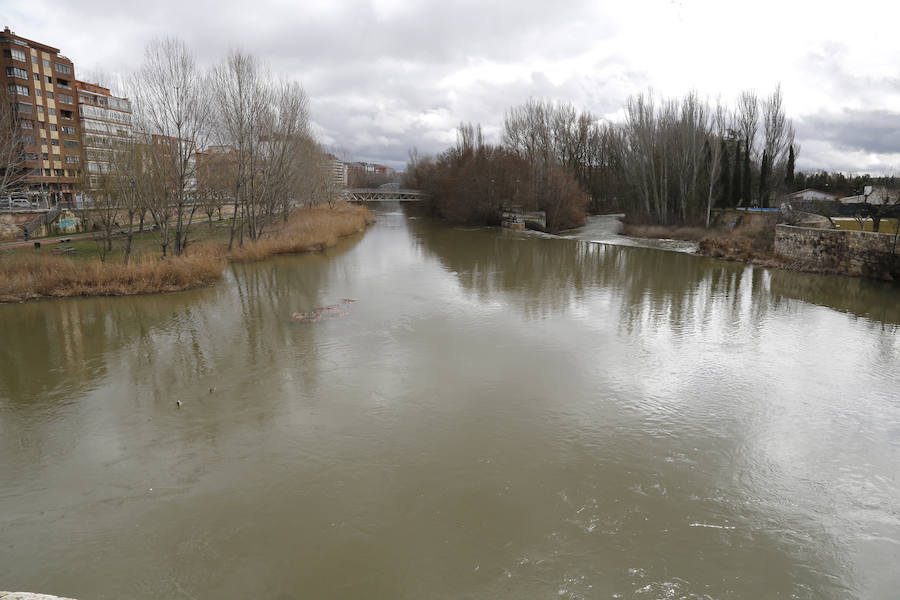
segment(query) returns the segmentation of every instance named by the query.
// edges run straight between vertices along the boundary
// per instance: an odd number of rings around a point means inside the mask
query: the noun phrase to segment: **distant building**
[[[132,139],[132,112],[131,103],[128,99],[113,96],[107,88],[98,85],[80,81],[74,81],[78,95],[79,115],[81,119],[82,142],[87,195],[98,187],[98,175],[109,172],[114,168],[113,153]]]
[[[349,177],[349,173],[348,164],[342,161],[332,154],[328,154],[327,158],[330,164],[333,182],[338,187],[345,187],[348,185]]]
[[[152,134],[150,137],[150,146],[156,149],[162,159],[174,162],[186,157],[187,161],[184,166],[186,178],[185,189],[190,192],[195,191],[197,186],[196,175],[197,149],[194,140],[182,139],[171,136],[167,136],[159,134]],[[173,173],[178,169],[173,168]]]
[[[21,37],[6,27],[0,34],[0,76],[13,101],[11,108],[17,115],[22,129],[25,154],[24,190],[34,200],[45,198],[53,202],[74,200],[76,183],[79,179],[82,154],[74,86],[75,72],[72,61],[60,54],[57,48]]]
[[[837,199],[836,195],[813,189],[806,189],[794,192],[785,196],[785,200],[824,201],[832,201]]]
[[[349,185],[356,187],[362,185],[379,185],[387,180],[392,179],[395,175],[395,170],[387,166],[375,163],[357,162],[348,162],[344,164],[347,170]]]
[[[840,203],[847,204],[866,203],[874,205],[896,204],[900,198],[900,191],[891,189],[884,186],[877,186],[866,189],[863,194],[840,198]]]

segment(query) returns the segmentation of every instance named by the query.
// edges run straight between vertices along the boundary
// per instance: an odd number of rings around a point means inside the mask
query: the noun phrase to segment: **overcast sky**
[[[79,79],[102,73],[109,79],[140,64],[144,46],[151,38],[172,35],[185,39],[203,65],[213,65],[234,46],[268,61],[273,71],[300,81],[310,97],[312,116],[322,142],[348,158],[404,167],[408,149],[415,146],[423,154],[438,152],[454,142],[458,121],[481,122],[490,141],[498,141],[505,109],[533,97],[566,100],[603,118],[618,119],[627,96],[651,88],[664,95],[681,95],[693,88],[714,100],[718,95],[729,104],[743,88],[767,95],[780,81],[801,149],[797,168],[900,173],[900,36],[896,33],[900,8],[888,1],[827,2],[695,0],[584,0],[492,2],[485,0],[404,1],[278,0],[231,1],[154,0],[132,4],[126,0],[2,0],[0,18],[19,35],[58,47],[74,61]]]

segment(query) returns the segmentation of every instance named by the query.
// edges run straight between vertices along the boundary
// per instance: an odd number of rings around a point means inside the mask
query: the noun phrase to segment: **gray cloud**
[[[478,0],[439,2],[388,0],[307,0],[292,6],[279,0],[258,0],[252,3],[158,0],[135,7],[118,0],[83,0],[72,7],[49,0],[6,0],[3,17],[19,34],[56,46],[76,61],[78,73],[126,74],[140,64],[144,45],[152,38],[170,34],[185,39],[205,66],[215,65],[231,48],[240,48],[267,60],[273,71],[301,81],[310,96],[313,119],[324,142],[356,159],[378,161],[402,168],[409,148],[417,145],[421,153],[436,153],[453,141],[453,129],[459,121],[482,122],[489,140],[498,140],[505,110],[532,97],[567,100],[604,118],[621,110],[627,96],[652,85],[663,94],[683,93],[682,85],[698,87],[701,94],[735,94],[735,89],[715,89],[722,83],[707,61],[711,47],[701,47],[695,57],[687,50],[703,31],[716,36],[728,26],[724,41],[746,37],[753,27],[715,3],[715,11],[700,5],[704,0],[681,3],[675,12],[669,0],[650,0],[640,5],[610,5],[584,0],[485,2]],[[806,29],[789,26],[790,40],[802,35],[792,66],[774,76],[772,60],[755,77],[739,77],[741,88],[755,80],[762,94],[781,77],[790,93],[787,104],[804,106],[805,115],[797,121],[798,139],[805,149],[803,164],[861,168],[858,153],[898,153],[896,116],[890,109],[900,95],[900,81],[893,70],[859,69],[861,46],[820,26]],[[760,48],[728,47],[730,70],[742,74],[758,68]],[[686,51],[684,64],[664,59]],[[672,91],[659,84],[666,81],[677,86]]]
[[[798,139],[821,140],[830,142],[838,148],[878,154],[889,154],[900,153],[900,112],[877,109],[872,110],[847,108],[840,112],[806,116],[797,122]]]

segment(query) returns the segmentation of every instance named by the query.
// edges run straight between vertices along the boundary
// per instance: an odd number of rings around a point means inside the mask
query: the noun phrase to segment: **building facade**
[[[73,201],[81,170],[82,152],[75,86],[75,70],[72,61],[59,53],[59,49],[18,36],[7,27],[0,35],[0,74],[11,99],[11,109],[15,112],[22,130],[25,155],[24,191],[32,201],[47,204]]]
[[[109,89],[98,85],[80,81],[75,81],[77,96],[83,154],[84,183],[85,191],[88,195],[99,186],[100,175],[107,173],[115,168],[114,153],[123,150],[132,138],[132,109],[130,100],[112,95]]]

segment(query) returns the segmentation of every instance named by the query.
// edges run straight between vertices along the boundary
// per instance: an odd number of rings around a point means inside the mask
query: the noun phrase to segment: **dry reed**
[[[221,277],[226,261],[253,261],[277,254],[321,250],[334,245],[339,238],[358,232],[374,221],[367,208],[340,204],[333,209],[318,207],[297,211],[285,225],[256,242],[248,242],[228,253],[221,247],[211,243],[191,249],[185,256],[167,258],[141,257],[127,265],[98,261],[72,261],[68,257],[43,254],[33,255],[16,255],[0,260],[0,302],[20,302],[37,298],[83,296],[117,296],[179,291],[210,285]]]
[[[207,251],[196,251],[183,256],[164,259],[142,259],[128,264],[106,263],[95,261],[77,263],[65,257],[41,255],[19,257],[0,263],[0,302],[18,302],[42,297],[111,296],[143,294],[184,290],[209,285],[221,277],[224,266],[224,259],[215,253]]]
[[[320,251],[335,245],[339,239],[361,231],[369,224],[374,222],[371,212],[365,207],[346,204],[341,204],[332,209],[324,206],[308,208],[295,212],[287,223],[256,241],[245,241],[243,246],[234,248],[228,255],[229,261],[246,262],[260,260],[273,255],[313,251]]]

